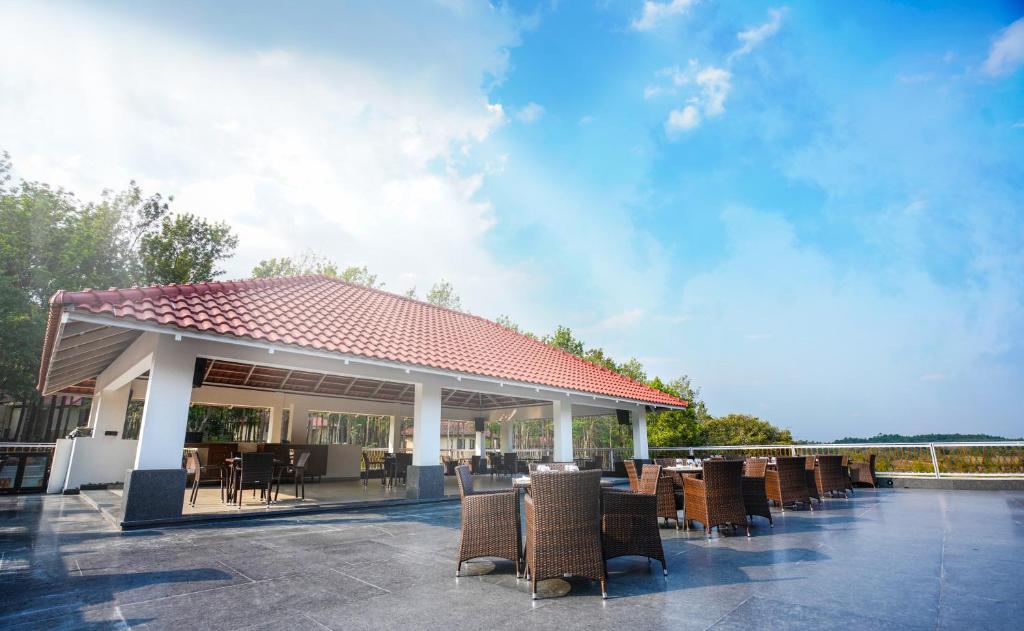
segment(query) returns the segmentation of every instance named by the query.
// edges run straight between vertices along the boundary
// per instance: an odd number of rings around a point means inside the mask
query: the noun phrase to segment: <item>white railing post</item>
[[[935,478],[940,478],[940,471],[936,453],[934,443],[929,443],[930,456],[932,461],[934,474]]]

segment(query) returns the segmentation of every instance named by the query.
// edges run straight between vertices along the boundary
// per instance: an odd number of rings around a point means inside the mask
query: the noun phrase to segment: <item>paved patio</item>
[[[459,506],[453,503],[390,508],[377,511],[277,517],[123,533],[110,528],[98,513],[76,496],[0,497],[0,628],[109,628],[140,627],[209,629],[397,629],[668,628],[864,628],[920,629],[1011,628],[1024,617],[1024,586],[1020,580],[1020,561],[1024,547],[1024,492],[902,490],[864,491],[851,500],[829,500],[822,510],[778,513],[774,530],[758,518],[754,537],[716,536],[709,542],[696,532],[662,531],[671,575],[665,579],[642,560],[624,559],[610,562],[609,600],[601,601],[598,586],[572,579],[568,596],[531,602],[526,581],[515,580],[509,563],[482,561],[468,567],[476,576],[454,578],[454,557],[459,535]]]

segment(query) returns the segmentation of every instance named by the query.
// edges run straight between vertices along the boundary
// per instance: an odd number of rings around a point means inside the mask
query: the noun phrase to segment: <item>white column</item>
[[[297,402],[293,406],[290,419],[290,442],[302,444],[306,443],[307,437],[308,419],[309,411],[305,405]]]
[[[632,412],[633,455],[635,459],[649,459],[649,452],[647,431],[646,414],[646,409],[642,406]]]
[[[106,431],[116,431],[119,438],[123,430],[131,388],[130,383],[117,389],[101,391],[93,398],[90,423],[93,428],[93,437],[104,437]]]
[[[500,447],[503,452],[508,453],[512,451],[512,435],[513,423],[510,419],[499,424],[501,428],[500,433]]]
[[[180,469],[191,394],[195,356],[184,343],[175,341],[171,335],[161,335],[154,350],[147,394],[144,406],[134,469]]]
[[[413,416],[414,430],[413,466],[432,466],[440,464],[441,398],[441,387],[439,383],[426,382],[414,384],[414,412]]]
[[[281,433],[284,407],[283,405],[277,405],[270,408],[269,429],[268,427],[267,443],[277,443],[281,442],[282,437]]]
[[[552,405],[553,413],[553,462],[573,462],[572,425],[572,405],[569,399],[564,400],[554,401]]]
[[[388,450],[392,453],[398,453],[401,436],[401,423],[403,416],[393,415],[390,418],[389,434],[388,439]]]

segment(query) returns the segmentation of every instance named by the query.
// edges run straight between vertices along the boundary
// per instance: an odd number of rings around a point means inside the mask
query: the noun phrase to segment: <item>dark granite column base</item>
[[[409,465],[407,471],[406,497],[410,499],[439,498],[444,496],[444,470],[441,464],[421,466]]]
[[[186,473],[183,469],[137,470],[128,469],[126,473],[122,499],[123,521],[127,523],[181,518],[186,478]]]

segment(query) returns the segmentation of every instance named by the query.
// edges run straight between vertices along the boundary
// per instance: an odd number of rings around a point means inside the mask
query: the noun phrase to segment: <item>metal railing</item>
[[[875,472],[890,477],[927,478],[991,478],[1024,479],[1024,441],[1004,441],[996,442],[873,443],[769,445],[711,446],[664,448],[650,448],[650,457],[673,457],[678,454],[690,457],[701,457],[739,453],[745,456],[792,456],[816,454],[849,455],[852,461],[865,461],[869,453],[876,454]]]

